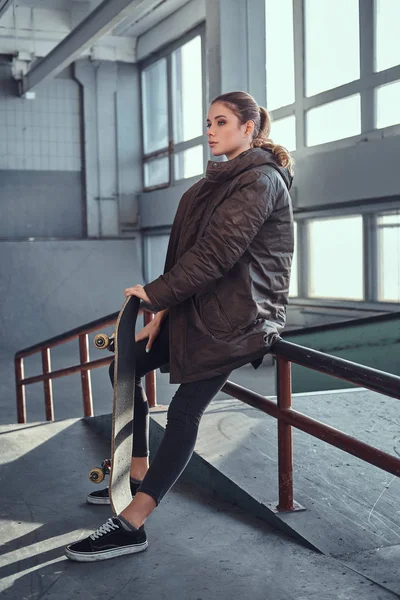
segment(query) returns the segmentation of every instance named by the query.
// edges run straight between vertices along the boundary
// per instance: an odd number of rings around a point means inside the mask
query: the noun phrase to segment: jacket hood
[[[208,161],[205,178],[214,182],[225,181],[234,178],[246,171],[266,165],[270,166],[279,172],[289,191],[292,185],[293,177],[289,172],[288,169],[281,166],[277,163],[271,151],[260,148],[251,148],[232,159],[224,162]]]

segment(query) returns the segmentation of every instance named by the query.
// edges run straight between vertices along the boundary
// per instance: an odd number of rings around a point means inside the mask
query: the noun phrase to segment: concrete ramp
[[[193,476],[200,478],[223,497],[236,503],[269,523],[328,555],[334,556],[382,585],[400,594],[400,578],[396,568],[400,553],[400,512],[399,508],[400,484],[399,479],[302,432],[294,430],[294,497],[307,511],[275,515],[268,506],[276,503],[278,491],[277,464],[277,425],[274,419],[236,400],[213,401],[203,418],[193,464],[189,466]],[[398,402],[367,390],[341,390],[336,393],[319,393],[294,396],[294,408],[356,437],[389,453],[400,454]],[[165,425],[166,415],[162,414],[152,416],[159,429]]]
[[[207,490],[192,483],[180,483],[174,487],[148,521],[149,549],[144,553],[98,563],[75,563],[66,559],[62,553],[65,545],[89,534],[111,515],[109,507],[85,504],[85,495],[94,488],[87,479],[87,471],[109,454],[109,442],[84,420],[70,419],[49,424],[5,425],[0,428],[0,536],[2,541],[0,560],[0,593],[3,600],[91,600],[95,598],[125,600],[135,598],[142,600],[242,600],[247,597],[253,600],[357,600],[390,600],[396,595],[369,581],[335,559],[308,549],[250,515],[217,498]],[[217,456],[216,446],[226,435],[216,433],[209,441]],[[233,440],[225,422],[220,429]],[[202,433],[203,439],[210,422],[208,416]],[[93,425],[97,422],[95,418],[88,421]]]

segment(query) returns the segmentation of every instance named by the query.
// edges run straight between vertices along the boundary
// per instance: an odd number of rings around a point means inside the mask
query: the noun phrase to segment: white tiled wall
[[[37,97],[33,100],[22,99],[16,95],[15,82],[10,79],[9,68],[0,66],[0,170],[77,171],[81,171],[81,147],[79,86],[75,81],[62,78],[52,80],[39,85],[35,91]]]

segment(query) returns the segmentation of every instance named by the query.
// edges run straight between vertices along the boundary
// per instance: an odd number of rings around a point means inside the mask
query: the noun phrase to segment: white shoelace
[[[94,533],[90,535],[90,537],[93,541],[102,536],[111,532],[111,531],[119,529],[119,526],[113,522],[111,518],[109,518],[106,523],[97,529]]]

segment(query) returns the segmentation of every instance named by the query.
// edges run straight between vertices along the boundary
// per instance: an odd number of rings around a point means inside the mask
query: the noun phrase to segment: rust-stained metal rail
[[[94,416],[90,371],[93,369],[109,365],[113,360],[112,356],[90,361],[89,351],[88,334],[107,326],[115,324],[119,313],[116,312],[44,341],[25,349],[21,350],[14,355],[17,405],[17,415],[18,423],[26,423],[26,385],[43,381],[45,401],[45,416],[47,421],[54,421],[54,408],[52,388],[52,379],[58,378],[80,372],[81,378],[83,405],[83,413],[85,417]],[[51,348],[79,338],[79,351],[80,363],[69,367],[53,371],[51,369],[51,359],[50,352]],[[24,358],[41,352],[42,360],[42,374],[26,378],[24,376]],[[156,406],[156,392],[155,371],[146,375],[146,393],[150,407]],[[141,306],[144,316],[145,325],[153,319],[153,313],[145,307]]]
[[[291,428],[295,427],[375,466],[400,477],[400,458],[389,454],[348,435],[343,432],[294,410],[291,399],[291,362],[304,366],[400,400],[400,377],[295,344],[281,340],[273,346],[271,352],[276,356],[277,366],[277,404],[261,395],[228,381],[224,386],[223,391],[249,405],[256,408],[277,419],[278,423],[278,477],[279,499],[276,509],[277,512],[295,511],[300,507],[294,502],[293,491],[292,440]]]
[[[294,500],[293,489],[292,426],[297,428],[367,462],[400,477],[400,458],[393,456],[295,410],[292,407],[291,366],[292,362],[355,384],[396,399],[400,399],[400,377],[279,339],[271,350],[277,361],[277,402],[272,401],[263,396],[230,381],[225,384],[223,391],[245,403],[277,419],[278,423],[278,478],[279,498],[276,508],[277,512],[295,511],[301,508]],[[40,381],[44,382],[46,420],[54,420],[54,415],[51,379],[79,372],[81,376],[84,416],[93,416],[93,406],[89,370],[107,365],[113,360],[111,356],[90,362],[88,344],[88,334],[108,325],[114,325],[119,313],[115,313],[15,353],[15,369],[18,423],[26,423],[26,385]],[[50,348],[79,337],[80,364],[51,372]],[[42,355],[42,374],[28,378],[24,377],[24,358],[38,352]],[[146,375],[146,391],[150,407],[156,406],[156,386],[155,371]],[[150,310],[143,307],[144,315],[144,325],[148,324],[154,316]]]

